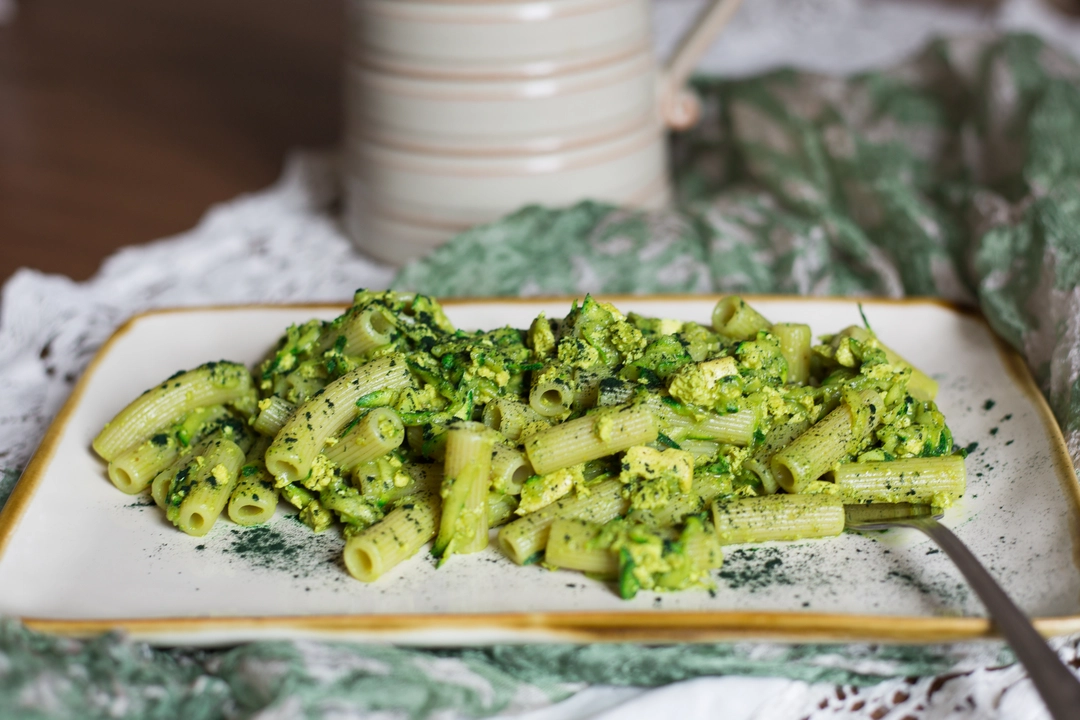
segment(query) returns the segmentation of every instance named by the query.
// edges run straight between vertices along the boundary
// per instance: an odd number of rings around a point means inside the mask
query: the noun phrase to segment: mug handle
[[[661,70],[658,85],[658,96],[661,118],[667,126],[675,130],[684,130],[694,125],[700,117],[700,101],[697,96],[686,84],[701,58],[718,34],[730,20],[741,4],[742,0],[709,0],[695,19]]]

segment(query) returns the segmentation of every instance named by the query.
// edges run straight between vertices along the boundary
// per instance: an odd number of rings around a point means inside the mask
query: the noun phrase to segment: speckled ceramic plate
[[[632,640],[699,641],[754,637],[793,640],[871,640],[927,642],[987,636],[991,631],[982,606],[944,555],[914,531],[729,548],[714,592],[642,593],[632,601],[622,601],[605,585],[576,573],[514,566],[493,547],[476,555],[458,557],[438,571],[424,551],[371,585],[348,577],[339,556],[343,541],[334,530],[315,537],[283,509],[266,527],[242,528],[222,519],[206,538],[189,537],[172,528],[148,498],[125,496],[114,489],[88,445],[102,425],[135,395],[179,368],[223,357],[254,364],[289,323],[339,314],[340,307],[221,307],[150,313],[131,320],[100,351],[46,437],[0,517],[0,613],[20,616],[33,628],[82,635],[117,626],[151,642],[207,645],[270,637],[334,637],[430,646],[523,642]],[[941,382],[939,400],[959,443],[968,447],[969,493],[944,518],[1047,634],[1080,631],[1080,573],[1077,568],[1080,492],[1056,424],[1019,358],[999,344],[981,318],[932,301],[864,301],[865,314],[884,341]],[[568,300],[450,302],[447,312],[459,327],[525,326],[541,309],[553,317],[566,314]],[[754,303],[770,319],[809,323],[816,333],[828,333],[861,321],[852,300],[759,298]],[[619,307],[650,315],[708,321],[715,298],[618,298]]]

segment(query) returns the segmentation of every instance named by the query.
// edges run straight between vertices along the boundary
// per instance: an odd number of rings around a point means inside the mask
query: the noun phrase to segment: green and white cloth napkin
[[[586,202],[568,209],[526,208],[498,222],[466,232],[436,253],[396,274],[352,252],[330,210],[337,195],[331,160],[299,157],[274,189],[213,209],[196,229],[180,237],[122,251],[86,284],[22,270],[4,286],[0,319],[0,504],[8,494],[49,422],[97,347],[131,313],[153,307],[227,303],[347,300],[357,286],[410,288],[441,296],[735,291],[745,293],[932,295],[979,306],[1000,334],[1024,355],[1050,399],[1075,461],[1080,460],[1080,67],[1031,36],[934,42],[909,63],[843,80],[787,70],[742,81],[698,80],[707,113],[698,129],[674,139],[674,172],[681,202],[678,210],[646,214]],[[496,647],[437,651],[315,642],[260,642],[226,650],[152,649],[114,634],[83,642],[42,635],[0,617],[0,718],[436,718],[505,716],[582,717],[632,696],[610,688],[670,686],[655,702],[765,692],[763,684],[717,676],[787,678],[767,687],[773,702],[747,712],[758,718],[987,718],[1038,717],[1039,701],[1000,643],[924,647],[747,643],[649,647],[630,645]],[[1080,636],[1057,641],[1062,657],[1080,665]],[[618,708],[624,718],[643,717],[657,708],[646,699]]]

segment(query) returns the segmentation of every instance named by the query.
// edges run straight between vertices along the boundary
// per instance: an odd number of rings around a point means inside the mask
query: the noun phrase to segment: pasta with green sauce
[[[493,544],[513,562],[577,569],[612,581],[619,594],[711,587],[725,545],[824,537],[843,532],[845,505],[915,502],[947,507],[965,491],[964,457],[935,402],[937,383],[878,341],[870,328],[850,327],[813,342],[808,325],[772,322],[737,295],[718,301],[710,324],[638,316],[587,296],[556,321],[541,314],[527,329],[461,330],[453,327],[437,300],[421,295],[360,290],[350,308],[334,321],[314,320],[288,328],[265,360],[252,370],[223,360],[172,376],[136,399],[105,427],[92,445],[109,465],[109,477],[125,493],[150,492],[169,520],[189,534],[205,535],[223,512],[241,526],[267,522],[283,499],[315,533],[337,525],[345,538],[344,565],[359,581],[372,582],[428,545],[440,566]]]

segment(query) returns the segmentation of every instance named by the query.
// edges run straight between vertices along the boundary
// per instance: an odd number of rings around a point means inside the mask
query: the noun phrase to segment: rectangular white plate
[[[340,307],[240,307],[156,312],[135,317],[104,346],[53,425],[0,517],[0,613],[22,617],[33,628],[81,635],[119,626],[150,642],[210,645],[270,637],[331,637],[434,646],[519,642],[623,640],[698,641],[754,637],[800,640],[869,639],[924,643],[990,635],[983,608],[946,557],[914,531],[729,548],[714,592],[642,593],[632,601],[621,601],[608,586],[575,573],[514,566],[492,546],[480,554],[457,557],[437,571],[424,551],[370,586],[351,579],[340,562],[341,538],[335,530],[316,536],[282,509],[269,526],[242,529],[223,518],[204,539],[175,531],[149,499],[123,495],[108,482],[103,464],[88,447],[99,429],[134,396],[177,370],[220,358],[255,364],[290,323],[338,315]],[[933,301],[894,302],[863,301],[868,319],[884,342],[941,382],[939,401],[960,445],[976,444],[967,460],[969,492],[945,519],[1046,633],[1080,631],[1080,574],[1077,570],[1080,492],[1057,426],[1020,359],[997,342],[982,319]],[[525,327],[540,310],[561,318],[569,300],[448,302],[448,315],[460,328]],[[807,322],[818,335],[861,322],[855,300],[757,298],[754,306],[775,321]],[[616,298],[622,310],[708,323],[715,298]]]

